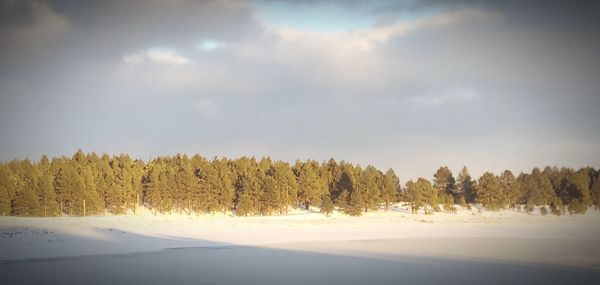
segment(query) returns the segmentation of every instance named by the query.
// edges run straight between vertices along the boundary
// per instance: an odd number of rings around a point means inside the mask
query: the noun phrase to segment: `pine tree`
[[[501,210],[504,206],[504,200],[502,192],[502,186],[499,179],[493,174],[489,172],[485,172],[478,181],[476,189],[477,193],[477,197],[476,201],[481,204],[485,207],[491,210]]]
[[[503,196],[503,204],[507,205],[510,207],[515,207],[519,200],[521,200],[521,188],[519,183],[511,171],[505,170],[499,178],[502,190]]]
[[[241,193],[238,199],[238,201],[236,209],[236,215],[241,216],[246,216],[252,213],[253,212],[253,208],[251,200],[248,196],[245,195],[245,193]]]
[[[271,215],[275,211],[280,211],[279,207],[281,204],[281,193],[277,190],[275,181],[273,177],[267,174],[263,179],[261,187],[262,191],[260,200],[259,213],[262,215]]]
[[[398,193],[399,193],[400,185],[399,179],[391,168],[387,170],[384,176],[383,189],[382,188],[381,199],[384,203],[386,212],[390,204],[396,201]]]
[[[600,207],[600,174],[598,174],[593,183],[590,192],[591,192],[591,196],[592,204],[596,207],[594,208],[599,209]]]
[[[465,203],[475,203],[476,195],[474,187],[474,183],[470,175],[469,175],[467,167],[465,165],[459,174],[454,190],[454,196],[459,198],[459,200],[464,197]]]
[[[109,208],[111,198],[108,194],[112,193],[112,189],[115,184],[115,178],[113,169],[111,167],[110,157],[106,154],[104,154],[98,159],[93,162],[95,171],[94,172],[96,184],[96,190],[101,199],[105,209]]]
[[[551,182],[547,174],[543,174],[538,168],[534,168],[530,175],[524,175],[522,179],[523,181],[522,185],[524,189],[524,199],[526,203],[530,203],[534,205],[547,205],[554,200],[556,196]]]
[[[348,205],[344,210],[345,213],[352,216],[358,216],[362,215],[363,211],[363,210],[366,206],[365,207],[366,203],[364,200],[363,195],[361,191],[355,190],[350,193],[349,201]]]
[[[5,215],[10,215],[12,210],[11,205],[14,199],[16,186],[15,183],[15,179],[10,168],[5,164],[1,163],[0,166],[0,215],[4,216]]]
[[[33,189],[22,180],[18,178],[16,195],[14,201],[14,214],[18,216],[35,216],[40,215],[40,208],[37,195]]]
[[[454,180],[451,170],[447,166],[443,166],[438,169],[434,175],[433,186],[438,192],[438,195],[442,196],[442,194],[452,193],[455,188],[455,178]]]
[[[258,203],[260,196],[260,185],[259,176],[260,172],[257,164],[254,158],[250,159],[245,157],[242,157],[235,162],[235,166],[237,174],[236,185],[236,192],[235,205],[236,213],[243,216],[257,213],[258,207]]]
[[[411,180],[406,183],[405,191],[403,193],[404,198],[410,205],[412,213],[417,213],[421,207],[425,207],[425,213],[431,213],[431,211],[437,204],[437,191],[428,180],[423,178],[419,178],[415,183]],[[428,204],[431,208],[431,210],[426,207]]]
[[[83,197],[84,181],[77,171],[76,162],[72,161],[66,161],[62,166],[56,178],[56,186],[57,192],[61,206],[64,212],[70,215],[80,215],[83,211]]]
[[[144,168],[145,166],[143,161],[139,160],[135,160],[132,164],[130,171],[131,175],[131,190],[129,200],[133,201],[131,206],[133,211],[136,213],[142,202],[143,192],[144,187],[143,186]]]
[[[99,214],[103,213],[105,207],[102,199],[97,190],[96,177],[93,172],[90,166],[80,168],[80,172],[81,170],[80,176],[82,177],[84,186],[83,193],[83,200],[85,204],[85,208],[82,215]]]
[[[343,212],[348,206],[350,197],[350,193],[354,192],[357,187],[356,177],[355,170],[353,166],[342,161],[340,164],[341,170],[339,179],[335,186],[336,191],[334,192],[338,193],[334,201],[334,205],[338,206]]]
[[[299,202],[303,204],[307,210],[312,203],[317,203],[319,198],[319,189],[322,187],[319,183],[318,178],[313,168],[310,163],[299,164],[297,161],[296,167],[298,174],[298,178],[299,192],[298,194]]]
[[[56,191],[54,185],[54,178],[51,172],[49,162],[46,156],[44,155],[41,160],[40,165],[41,175],[38,180],[38,188],[40,192],[40,205],[43,210],[43,216],[55,216],[60,214],[60,210],[57,201],[57,196]]]
[[[378,178],[383,175],[372,166],[368,165],[365,169],[361,174],[359,184],[359,190],[362,196],[362,200],[364,200],[364,205],[365,213],[369,209],[378,209],[380,201],[381,193],[381,183],[382,179]]]
[[[279,162],[274,165],[274,176],[278,191],[282,194],[281,207],[281,213],[287,213],[288,206],[293,206],[297,205],[298,201],[298,196],[299,186],[296,180],[296,178],[290,166],[286,163]]]
[[[161,201],[162,201],[160,184],[159,177],[161,172],[159,163],[151,162],[148,167],[148,171],[145,176],[143,181],[144,195],[144,200],[147,201],[149,208],[154,210],[155,214],[158,212],[162,212]]]
[[[319,211],[329,217],[333,212],[334,208],[333,201],[332,203],[331,198],[327,195],[322,199],[323,201],[323,202]]]
[[[417,185],[419,189],[423,198],[423,202],[425,206],[425,214],[430,213],[437,208],[439,203],[438,196],[438,192],[428,180],[420,177],[417,181]],[[430,210],[427,209],[426,205],[430,205]]]
[[[221,211],[225,212],[233,208],[233,203],[235,194],[235,190],[230,176],[230,172],[228,167],[228,163],[226,159],[216,160],[216,158],[213,162],[214,167],[217,173],[218,178],[217,193],[218,204]]]

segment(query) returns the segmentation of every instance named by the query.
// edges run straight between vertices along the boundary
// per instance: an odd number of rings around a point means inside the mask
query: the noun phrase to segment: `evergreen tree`
[[[334,207],[333,203],[328,195],[326,195],[323,199],[322,198],[323,202],[321,206],[320,212],[326,215],[326,216],[330,216],[333,213]]]
[[[594,208],[599,209],[600,207],[600,174],[598,174],[592,185],[590,192],[591,192],[591,196],[592,204],[596,207]]]
[[[103,201],[97,190],[96,178],[91,168],[87,166],[80,169],[80,175],[83,180],[84,189],[83,200],[85,204],[85,208],[82,214],[84,215],[93,214],[99,214],[103,212],[105,208]]]
[[[438,195],[442,196],[444,194],[448,194],[452,193],[455,188],[455,180],[450,170],[447,166],[443,166],[438,169],[434,175],[433,183],[433,187],[438,191]]]
[[[286,163],[279,162],[274,165],[274,176],[277,189],[281,193],[282,197],[280,208],[282,212],[280,213],[287,213],[288,206],[292,205],[293,206],[297,205],[298,201],[298,196],[299,186],[296,180],[296,178],[290,166]]]
[[[135,160],[132,164],[130,169],[131,181],[131,191],[128,198],[131,202],[132,211],[136,212],[142,203],[143,193],[143,179],[145,172],[145,166],[143,161],[139,160]]]
[[[103,201],[105,209],[109,208],[112,197],[109,197],[115,184],[115,179],[114,172],[111,166],[110,158],[107,154],[103,154],[98,160],[93,161],[95,171],[94,172],[96,184],[96,190],[98,194]]]
[[[381,200],[383,201],[386,212],[390,204],[396,201],[400,188],[400,184],[399,179],[391,168],[385,173],[383,187],[381,195]]]
[[[162,212],[161,202],[162,200],[160,184],[159,177],[161,172],[160,165],[154,162],[149,165],[148,169],[149,169],[143,180],[144,194],[144,198],[147,202],[147,206],[155,211],[155,215],[158,212]]]
[[[415,213],[422,207],[425,207],[425,212],[429,214],[438,203],[437,195],[437,191],[428,180],[423,178],[419,178],[415,183],[411,180],[406,183],[405,190],[403,194],[404,198],[409,202],[412,212]],[[428,204],[431,208],[429,210],[427,207]]]
[[[296,167],[297,170],[299,190],[298,197],[300,203],[304,204],[305,208],[308,210],[311,204],[319,202],[319,189],[322,189],[315,171],[310,163],[303,163],[297,162]]]
[[[424,178],[408,182],[401,193],[398,178],[390,168],[385,174],[370,165],[365,168],[342,161],[338,164],[334,159],[321,163],[313,160],[297,161],[294,167],[284,162],[274,162],[267,156],[258,162],[253,158],[244,157],[235,160],[219,159],[207,160],[196,154],[191,160],[185,155],[159,157],[146,163],[140,160],[133,160],[124,154],[112,157],[104,154],[100,157],[94,153],[86,154],[79,149],[71,158],[57,157],[50,162],[44,155],[37,164],[26,159],[0,163],[0,215],[49,216],[65,213],[71,215],[87,215],[101,213],[106,210],[118,214],[137,209],[142,203],[156,213],[183,211],[187,213],[210,213],[235,209],[238,216],[284,214],[290,206],[301,205],[308,208],[312,205],[320,205],[322,213],[331,214],[335,205],[344,213],[357,216],[371,209],[378,209],[383,202],[386,209],[400,197],[410,203],[413,213],[424,206],[426,214],[438,209],[442,202],[446,211],[454,211],[454,202],[468,207],[467,202],[480,202],[487,208],[496,210],[507,206],[514,207],[519,203],[524,204],[526,212],[531,213],[536,205],[540,206],[540,211],[560,215],[565,213],[582,214],[592,205],[598,207],[600,203],[600,174],[594,168],[586,167],[577,170],[553,167],[535,168],[528,174],[521,173],[517,179],[508,169],[498,177],[486,172],[478,181],[472,181],[466,168],[462,169],[456,181],[447,167],[442,167],[434,174],[434,185]]]
[[[12,173],[9,167],[5,164],[1,163],[0,166],[0,215],[7,215],[11,214],[12,208],[11,206],[14,199],[16,185],[15,184],[15,178]]]
[[[353,216],[359,216],[363,213],[363,209],[365,208],[366,203],[364,200],[363,195],[361,191],[355,190],[357,191],[352,191],[350,194],[349,201],[347,206],[344,210],[345,213],[350,215]]]
[[[373,166],[369,166],[363,171],[361,171],[360,178],[358,183],[359,187],[357,195],[361,196],[360,200],[363,205],[365,212],[369,209],[377,209],[379,204],[380,192],[381,192],[379,186],[377,182],[377,178],[379,173]]]
[[[508,205],[510,207],[515,207],[519,200],[521,200],[521,188],[519,183],[510,170],[506,170],[500,175],[499,180],[501,185],[503,196],[503,201],[502,201],[504,205]]]
[[[40,205],[43,210],[43,216],[55,216],[60,214],[60,210],[57,201],[57,196],[56,191],[54,185],[54,178],[51,172],[50,165],[48,158],[44,155],[40,162],[40,168],[41,174],[38,180],[38,189],[40,193]]]
[[[61,207],[66,214],[73,215],[79,215],[83,214],[84,181],[77,171],[76,161],[66,161],[62,166],[56,178],[56,187]]]
[[[235,194],[235,190],[230,176],[230,172],[228,166],[227,160],[223,159],[219,160],[214,159],[213,162],[214,167],[217,173],[217,181],[218,185],[216,185],[217,192],[217,197],[219,209],[224,212],[233,208],[233,203]]]
[[[40,215],[40,208],[37,195],[33,189],[22,180],[18,178],[15,197],[14,202],[14,214],[18,216],[35,216]]]
[[[554,200],[556,196],[551,182],[547,174],[542,174],[539,168],[534,168],[530,175],[524,175],[522,179],[523,181],[522,185],[524,189],[524,199],[526,203],[530,203],[534,205],[547,205]]]
[[[476,198],[475,188],[474,187],[474,183],[470,175],[469,175],[467,167],[465,165],[459,174],[454,190],[454,196],[459,198],[459,200],[463,198],[468,203],[474,203]]]
[[[481,204],[485,207],[492,210],[498,210],[503,208],[505,204],[504,198],[502,192],[502,185],[500,181],[496,176],[489,172],[485,172],[479,179],[476,187],[477,197],[476,201]]]
[[[258,166],[254,158],[250,159],[245,157],[242,157],[235,162],[236,164],[235,168],[237,173],[236,186],[236,194],[235,205],[236,213],[243,216],[257,213],[258,207],[258,202],[260,198],[260,193],[261,189],[260,185],[260,181],[258,176],[259,172]]]
[[[338,193],[334,201],[334,205],[338,206],[342,211],[349,205],[350,193],[354,192],[357,187],[356,177],[354,173],[355,171],[353,166],[343,162],[341,162],[340,165],[341,169],[340,173],[340,177],[337,182],[335,186],[335,193]]]

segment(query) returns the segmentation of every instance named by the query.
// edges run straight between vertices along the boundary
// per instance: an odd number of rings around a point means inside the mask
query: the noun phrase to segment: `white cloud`
[[[179,54],[172,50],[160,48],[152,48],[145,51],[143,51],[125,55],[122,59],[125,64],[130,65],[137,65],[145,63],[153,63],[169,65],[176,66],[185,65],[191,63],[191,60]]]
[[[144,63],[145,59],[145,57],[143,54],[137,53],[133,53],[135,54],[131,54],[123,56],[123,62],[128,65],[135,65]]]
[[[420,107],[430,107],[439,106],[451,102],[463,102],[470,101],[478,97],[479,95],[476,90],[468,89],[456,89],[454,90],[446,91],[439,95],[427,96],[415,96],[409,98],[410,102]]]
[[[203,114],[207,117],[212,117],[216,116],[217,112],[215,104],[210,100],[206,99],[201,99],[195,102],[195,107],[203,112]]]
[[[197,48],[204,51],[210,51],[221,48],[225,47],[225,43],[220,41],[208,39],[206,39],[197,44]]]
[[[276,29],[280,37],[287,41],[298,41],[321,42],[337,48],[351,49],[355,50],[370,51],[375,45],[387,42],[391,37],[404,36],[419,30],[425,29],[442,27],[456,24],[465,21],[490,19],[496,16],[495,14],[478,9],[464,9],[422,18],[412,21],[401,22],[388,26],[374,27],[370,29],[361,31],[313,32],[285,27]]]

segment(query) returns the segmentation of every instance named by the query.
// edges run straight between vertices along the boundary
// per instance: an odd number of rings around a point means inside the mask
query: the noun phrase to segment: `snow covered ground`
[[[397,239],[413,240],[446,238],[467,239],[483,238],[506,239],[563,240],[584,244],[589,242],[600,244],[600,211],[592,210],[581,216],[544,216],[508,210],[496,212],[460,209],[457,213],[411,214],[404,208],[396,206],[388,212],[370,212],[360,217],[351,217],[336,212],[329,218],[315,211],[295,210],[284,216],[250,217],[238,217],[226,214],[204,215],[199,216],[178,214],[166,215],[155,215],[147,209],[121,216],[32,218],[14,217],[0,217],[0,261],[8,261],[54,257],[114,254],[157,251],[168,248],[195,247],[220,247],[238,245],[269,247],[280,247],[286,244],[304,244],[303,248],[316,242]],[[600,264],[600,253],[580,257],[588,264]],[[452,253],[452,249],[445,250],[441,247],[436,247],[436,254]],[[493,257],[494,252],[472,256],[477,257]],[[578,264],[582,262],[564,261],[560,263]],[[405,250],[420,248],[415,245]],[[522,256],[518,259],[528,259]]]

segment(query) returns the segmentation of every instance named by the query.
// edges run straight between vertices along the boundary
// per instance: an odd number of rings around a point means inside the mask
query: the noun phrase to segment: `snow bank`
[[[351,217],[336,212],[329,218],[315,211],[295,210],[284,216],[250,217],[237,217],[227,214],[203,215],[199,216],[179,214],[165,215],[155,215],[147,209],[121,216],[29,218],[19,217],[0,217],[0,260],[30,259],[52,257],[126,253],[159,250],[167,248],[188,247],[210,247],[238,245],[257,245],[262,246],[292,243],[353,240],[428,238],[503,238],[600,240],[600,211],[591,210],[584,216],[548,216],[532,215],[511,210],[495,212],[459,209],[457,213],[412,214],[400,206],[396,206],[387,212],[369,212],[360,217]]]

